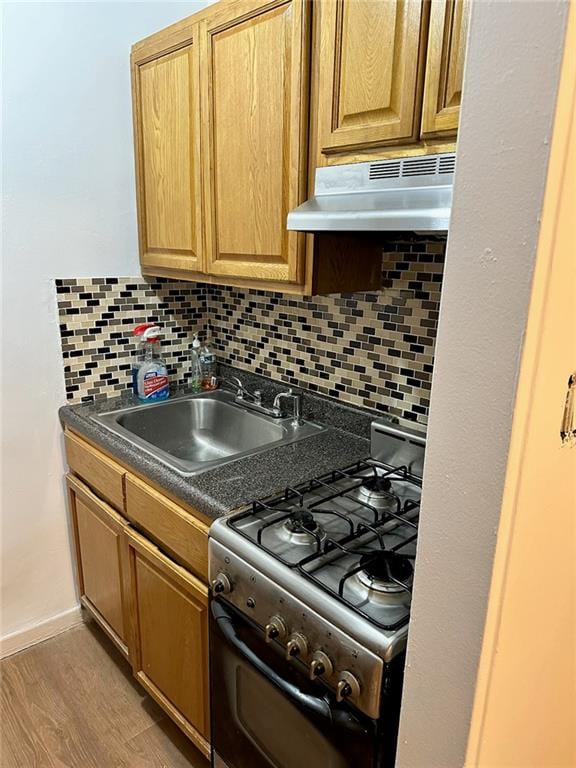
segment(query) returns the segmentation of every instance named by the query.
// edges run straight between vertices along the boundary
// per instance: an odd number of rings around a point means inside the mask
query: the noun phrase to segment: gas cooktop
[[[266,641],[284,652],[287,662],[294,662],[337,694],[337,702],[345,698],[373,719],[379,717],[382,691],[390,681],[391,666],[405,649],[411,604],[425,439],[422,435],[385,422],[372,422],[371,457],[286,490],[274,498],[255,501],[243,511],[215,521],[210,530],[209,565],[213,597],[234,608],[262,633]]]
[[[295,576],[310,580],[330,595],[383,629],[394,629],[408,622],[421,488],[419,480],[404,466],[392,468],[374,459],[368,459],[343,469],[335,470],[298,488],[288,488],[279,497],[266,501],[255,501],[249,509],[229,519],[228,525],[264,554],[278,561],[293,571]]]
[[[371,428],[370,457],[347,467],[335,469],[296,487],[289,487],[274,498],[254,501],[246,510],[215,521],[210,530],[210,576],[214,593],[222,595],[265,627],[274,610],[290,615],[293,626],[323,622],[336,626],[385,659],[391,658],[405,647],[411,604],[425,442],[424,435],[384,421],[374,421]],[[278,597],[282,588],[288,597]],[[309,607],[308,612],[302,610],[301,604]]]

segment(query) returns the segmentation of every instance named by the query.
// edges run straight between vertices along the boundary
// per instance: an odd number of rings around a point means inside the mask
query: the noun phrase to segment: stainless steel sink
[[[322,425],[311,422],[305,422],[298,426],[293,425],[291,418],[281,419],[254,412],[235,402],[232,394],[222,390],[179,398],[152,405],[138,405],[101,414],[91,417],[97,422],[185,475],[192,475],[221,464],[274,447],[295,442],[325,429]]]

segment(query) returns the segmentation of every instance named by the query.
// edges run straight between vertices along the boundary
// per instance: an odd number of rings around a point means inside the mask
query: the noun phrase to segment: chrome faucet
[[[256,390],[252,393],[246,389],[239,377],[233,376],[230,379],[220,378],[219,382],[221,386],[228,386],[235,390],[235,399],[238,401],[244,401],[246,397],[255,404],[260,406],[262,402],[262,394],[260,390]]]
[[[287,399],[291,400],[293,408],[293,415],[292,426],[299,426],[303,423],[301,411],[302,411],[302,398],[301,394],[294,393],[291,388],[287,391],[278,393],[275,397],[273,403],[273,408],[281,414],[283,413],[281,406],[282,399]]]
[[[267,407],[262,404],[262,393],[259,389],[252,392],[247,390],[240,378],[232,375],[229,379],[221,377],[217,380],[222,387],[226,386],[234,391],[234,402],[246,408],[277,418],[287,418],[287,415],[282,407],[282,401],[284,398],[291,400],[293,408],[292,426],[296,427],[303,424],[302,413],[302,396],[293,392],[292,389],[277,394],[274,399],[272,407]]]

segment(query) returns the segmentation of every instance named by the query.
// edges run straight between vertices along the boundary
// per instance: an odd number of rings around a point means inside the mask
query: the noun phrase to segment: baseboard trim
[[[80,605],[75,607],[35,625],[29,626],[0,638],[0,660],[5,658],[29,647],[59,634],[82,622]]]

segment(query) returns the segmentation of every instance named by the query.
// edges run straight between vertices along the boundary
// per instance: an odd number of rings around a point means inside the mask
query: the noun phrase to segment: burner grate
[[[383,533],[373,526],[360,525],[354,534],[343,541],[327,540],[323,546],[324,553],[311,555],[298,563],[298,571],[331,595],[335,595],[350,608],[370,621],[385,629],[394,630],[404,625],[408,620],[408,615],[393,623],[384,623],[376,620],[369,610],[359,603],[350,600],[344,595],[346,583],[353,577],[365,569],[366,563],[361,562],[356,566],[348,570],[344,576],[339,580],[337,592],[329,588],[314,574],[313,567],[321,555],[332,551],[339,550],[339,555],[330,561],[331,566],[341,557],[349,555],[356,556],[360,558],[369,556],[375,559],[383,552],[400,555],[400,551],[416,540],[417,533],[403,540],[398,544],[386,549],[383,540]],[[380,549],[364,549],[361,545],[361,536],[370,533],[375,535],[380,545]],[[399,588],[407,594],[412,595],[411,585],[398,579],[393,579]],[[415,556],[407,553],[401,553],[404,558],[413,560]],[[418,504],[414,503],[411,509],[417,508]],[[379,524],[384,525],[386,520]]]
[[[398,550],[404,547],[417,537],[414,535],[397,546],[389,549],[382,548],[381,550],[371,551],[363,553],[357,551],[350,553],[356,555],[361,554],[359,565],[349,571],[340,579],[338,589],[339,597],[344,599],[344,589],[347,581],[355,575],[370,568],[370,566],[376,563],[383,553],[395,556],[399,555]],[[389,578],[398,586],[407,593],[411,594],[411,588],[406,582],[399,579],[390,573]],[[404,554],[402,558],[408,560],[414,559],[412,555]]]
[[[265,511],[273,513],[275,516],[269,520],[263,522],[257,532],[257,544],[274,557],[282,562],[286,565],[293,567],[298,564],[284,558],[268,546],[263,539],[265,532],[282,524],[290,521],[294,526],[292,530],[303,533],[306,533],[314,537],[316,548],[316,553],[320,554],[322,550],[322,545],[323,539],[320,525],[314,530],[309,529],[300,521],[295,516],[301,509],[304,510],[303,506],[282,514],[278,515],[278,510],[268,504],[261,502],[254,502],[253,511],[247,514],[259,513]],[[354,526],[351,520],[341,513],[336,510],[325,510],[316,508],[315,513],[319,515],[327,515],[339,518],[348,527],[350,535],[354,533]],[[244,535],[242,530],[239,531]]]
[[[363,564],[354,565],[339,580],[336,588],[328,587],[313,571],[328,567],[345,557],[365,555],[376,558],[382,551],[414,560],[415,556],[401,551],[416,540],[417,518],[420,502],[412,499],[402,500],[392,489],[387,487],[386,480],[406,482],[419,488],[420,480],[411,475],[407,466],[391,467],[371,459],[357,462],[344,469],[333,470],[296,488],[287,487],[282,494],[268,501],[254,501],[247,510],[231,518],[227,523],[245,538],[256,543],[269,555],[313,582],[373,623],[385,629],[395,629],[408,622],[408,615],[393,623],[385,623],[377,619],[363,606],[353,602],[346,597],[346,586],[351,578],[363,570]],[[287,523],[291,531],[309,535],[312,552],[303,557],[290,560],[268,545],[268,533]],[[380,487],[386,487],[386,491],[393,503],[383,509],[375,506],[360,495],[359,489],[372,479]],[[349,516],[331,507],[330,503],[338,499],[345,499],[369,513],[370,522],[353,522]],[[385,538],[392,523],[394,528],[415,531],[393,546],[386,547]],[[326,534],[322,523],[330,519],[342,522],[342,535]],[[256,531],[251,536],[246,533],[243,523],[261,519]],[[397,588],[411,595],[411,585],[398,579]]]

